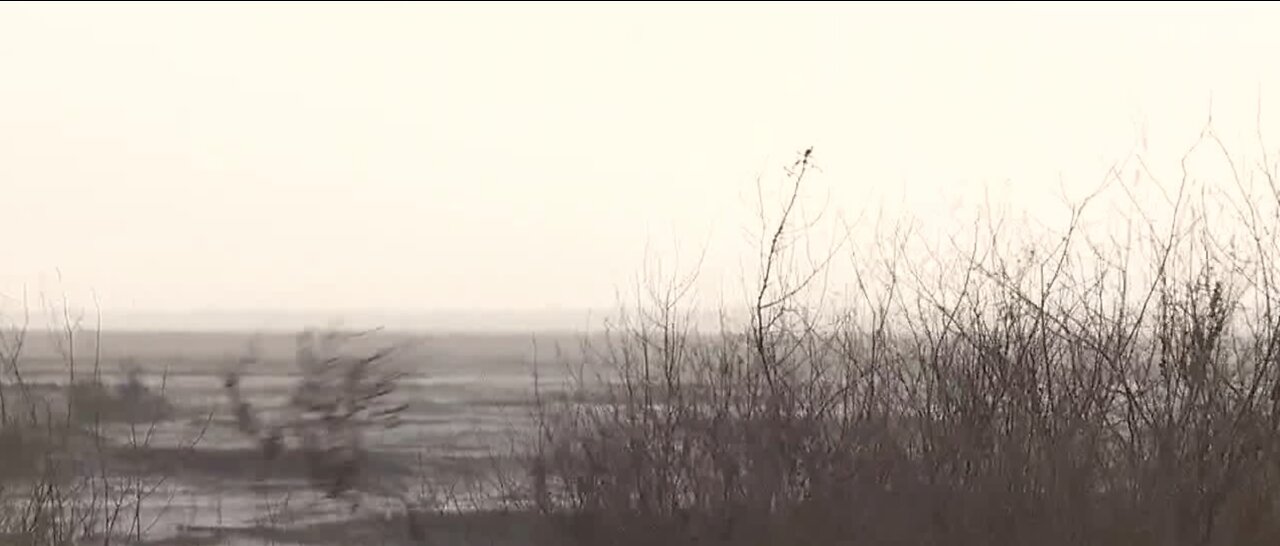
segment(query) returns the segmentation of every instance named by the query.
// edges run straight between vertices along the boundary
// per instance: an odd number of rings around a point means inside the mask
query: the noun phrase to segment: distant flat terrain
[[[308,490],[297,456],[269,466],[262,463],[256,443],[238,431],[223,388],[223,378],[228,371],[241,368],[243,394],[269,419],[281,408],[297,381],[295,332],[184,332],[130,331],[77,332],[69,341],[63,332],[30,331],[25,338],[18,371],[27,385],[48,386],[98,377],[109,387],[124,384],[129,369],[139,370],[143,383],[176,405],[176,414],[153,427],[106,422],[100,427],[118,448],[119,466],[165,477],[165,487],[150,500],[147,511],[159,517],[156,530],[163,537],[183,527],[255,525],[265,506],[289,498],[319,498]],[[371,431],[367,437],[372,471],[396,480],[429,481],[442,484],[475,477],[510,455],[511,438],[529,425],[535,370],[550,391],[563,381],[567,365],[581,361],[584,336],[570,333],[481,333],[378,332],[345,344],[343,353],[360,354],[391,346],[395,350],[386,364],[405,374],[393,397],[408,405],[399,428]],[[147,446],[135,449],[141,430],[145,430]],[[252,364],[239,364],[250,353],[258,355]]]

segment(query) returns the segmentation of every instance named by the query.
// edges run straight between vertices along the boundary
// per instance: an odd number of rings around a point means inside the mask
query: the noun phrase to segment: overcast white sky
[[[1212,109],[1225,134],[1252,135],[1258,102],[1280,108],[1280,8],[1258,4],[744,4],[80,4],[0,4],[0,271],[0,292],[12,297],[61,287],[82,304],[95,292],[108,312],[204,309],[524,309],[608,307],[653,255],[686,267],[707,244],[703,296],[735,298],[758,174],[772,181],[797,150],[813,145],[823,172],[815,181],[849,217],[884,200],[925,218],[944,218],[985,183],[1033,210],[1049,211],[1062,183],[1079,191],[1099,182],[1106,167],[1132,150],[1144,130],[1153,154],[1186,148]]]

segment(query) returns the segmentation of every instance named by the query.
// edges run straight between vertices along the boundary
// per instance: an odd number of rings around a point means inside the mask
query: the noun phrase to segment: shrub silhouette
[[[1273,544],[1280,537],[1280,336],[1279,233],[1280,189],[1246,195],[1241,172],[1215,187],[1242,191],[1212,204],[1187,174],[1171,189],[1165,220],[1144,219],[1130,243],[1106,245],[1082,233],[1081,219],[1093,196],[1073,205],[1066,231],[1019,249],[1010,235],[976,223],[973,243],[955,243],[956,254],[903,258],[908,236],[898,231],[878,243],[883,259],[867,254],[856,265],[853,300],[822,306],[825,262],[797,270],[796,252],[804,248],[793,207],[814,157],[806,151],[789,173],[791,185],[777,222],[761,237],[761,274],[745,313],[726,313],[718,331],[703,332],[688,321],[687,282],[651,287],[644,299],[609,330],[608,342],[594,347],[584,368],[606,370],[595,377],[577,373],[574,389],[606,395],[603,403],[577,403],[583,397],[539,398],[537,443],[527,461],[530,480],[524,507],[536,510],[551,524],[548,544],[1053,544],[1177,545]],[[1237,216],[1212,216],[1222,203]],[[1260,179],[1277,180],[1266,163]],[[1200,143],[1217,142],[1207,130]]]
[[[224,383],[240,430],[257,440],[267,463],[274,460],[289,448],[290,440],[303,454],[313,486],[333,499],[356,489],[367,456],[363,436],[370,427],[394,427],[406,405],[387,402],[399,376],[381,369],[391,351],[377,351],[370,355],[350,356],[340,354],[341,343],[365,333],[348,334],[333,332],[321,333],[307,330],[297,336],[297,361],[299,380],[279,419],[270,422],[260,416],[240,392],[241,370],[235,370],[228,374]],[[256,361],[251,357],[240,362],[242,366]]]

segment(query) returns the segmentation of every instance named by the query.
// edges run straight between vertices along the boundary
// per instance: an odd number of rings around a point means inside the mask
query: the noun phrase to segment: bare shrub
[[[142,373],[137,367],[130,367],[126,373],[126,382],[113,387],[100,380],[89,380],[79,381],[69,388],[68,396],[72,399],[71,404],[75,409],[75,419],[83,423],[92,423],[96,420],[103,422],[147,423],[170,419],[174,415],[175,407],[166,397],[147,386],[142,380]]]
[[[386,368],[391,349],[378,350],[368,354],[344,354],[344,344],[369,332],[344,333],[336,331],[320,332],[307,330],[297,335],[297,361],[299,379],[285,406],[272,418],[253,406],[241,393],[240,387],[243,368],[256,362],[256,357],[250,356],[227,375],[224,384],[240,431],[255,439],[268,466],[290,448],[303,454],[309,478],[314,488],[331,498],[348,497],[354,510],[359,501],[356,492],[371,492],[398,499],[409,509],[411,504],[400,486],[380,482],[361,474],[367,472],[368,458],[365,436],[370,429],[396,427],[406,405],[389,401],[400,373]]]
[[[23,322],[0,327],[0,409],[0,520],[0,542],[44,546],[92,543],[110,544],[114,541],[141,541],[156,522],[156,518],[144,516],[143,507],[169,478],[165,474],[119,468],[119,449],[148,449],[157,423],[167,418],[173,409],[162,393],[145,387],[138,372],[130,374],[128,381],[112,393],[101,377],[100,324],[91,332],[95,338],[91,377],[76,379],[76,337],[84,333],[79,317],[73,317],[65,298],[55,314],[58,328],[50,332],[61,351],[67,375],[65,384],[32,385],[23,378],[24,350],[29,335],[29,316],[24,307]],[[109,438],[101,425],[112,420],[127,421],[131,432],[128,439]],[[140,426],[146,434],[137,434]]]
[[[729,312],[719,332],[700,332],[687,321],[686,282],[655,290],[610,331],[609,341],[589,355],[601,376],[577,375],[576,389],[606,398],[600,403],[575,403],[589,396],[539,400],[538,438],[528,462],[527,506],[545,515],[556,531],[549,541],[585,544],[1260,544],[1280,541],[1280,452],[1280,292],[1276,286],[1278,188],[1270,162],[1246,176],[1209,128],[1190,152],[1224,159],[1235,179],[1203,184],[1187,173],[1170,185],[1141,167],[1146,185],[1167,198],[1159,215],[1117,171],[1098,192],[1072,205],[1066,229],[1020,244],[999,229],[1000,218],[978,219],[971,238],[954,237],[925,256],[893,252],[911,243],[911,233],[896,232],[874,253],[855,256],[854,298],[835,307],[821,305],[824,260],[795,270],[792,206],[813,158],[805,151],[790,174],[793,191],[762,243],[761,274],[743,325]],[[1084,220],[1096,199],[1128,198],[1140,216],[1124,231],[1090,235]]]

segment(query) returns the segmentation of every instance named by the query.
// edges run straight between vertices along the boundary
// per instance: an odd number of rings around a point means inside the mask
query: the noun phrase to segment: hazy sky
[[[95,293],[108,310],[273,309],[523,309],[608,306],[657,255],[667,267],[690,265],[705,245],[703,297],[735,297],[751,226],[757,175],[773,182],[798,150],[813,145],[823,172],[814,180],[846,216],[885,201],[925,218],[944,218],[985,183],[1036,211],[1054,204],[1060,182],[1073,189],[1091,186],[1146,133],[1153,154],[1189,145],[1211,109],[1228,134],[1251,135],[1259,102],[1280,109],[1280,9],[1265,5],[1101,4],[599,4],[7,4],[0,5],[0,230],[0,293],[10,296],[62,288],[83,304]]]

